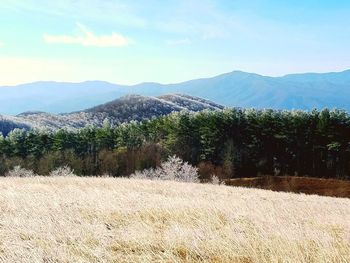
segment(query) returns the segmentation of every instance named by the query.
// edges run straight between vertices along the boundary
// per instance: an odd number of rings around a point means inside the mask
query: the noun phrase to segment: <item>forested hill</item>
[[[61,128],[75,129],[84,127],[88,125],[93,125],[98,127],[102,126],[104,122],[108,120],[112,124],[118,124],[134,120],[137,121],[151,119],[174,112],[185,110],[197,112],[207,109],[210,110],[217,110],[225,108],[213,102],[196,97],[179,94],[171,94],[157,97],[151,97],[136,95],[129,95],[95,107],[86,110],[63,114],[53,114],[42,112],[28,112],[22,113],[16,116],[0,116],[0,131],[5,135],[15,128],[21,128],[28,129],[32,128],[53,130]]]
[[[62,130],[52,132],[33,130],[26,132],[17,128],[5,137],[0,135],[0,176],[17,165],[33,170],[39,174],[45,174],[59,166],[69,165],[80,175],[96,175],[109,174],[115,176],[127,176],[135,171],[157,166],[170,155],[176,155],[198,167],[202,176],[208,178],[214,174],[222,178],[243,177],[262,175],[293,175],[350,179],[350,116],[346,112],[334,110],[313,111],[309,112],[299,111],[284,111],[244,109],[235,108],[215,111],[190,112],[186,111],[177,112],[148,121],[126,123],[112,127],[105,124],[102,128],[88,127],[76,131]]]

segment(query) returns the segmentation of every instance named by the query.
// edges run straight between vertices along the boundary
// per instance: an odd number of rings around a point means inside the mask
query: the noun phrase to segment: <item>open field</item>
[[[266,189],[276,191],[292,192],[299,193],[314,194],[328,196],[341,197],[345,197],[350,198],[350,181],[339,180],[331,179],[326,179],[305,177],[283,176],[262,176],[264,177],[245,178],[229,179],[225,181],[225,185],[248,187]]]
[[[62,177],[35,177],[31,178],[0,178],[0,262],[7,262],[242,262],[246,263],[283,262],[350,262],[350,199],[311,196],[225,186],[129,179]]]

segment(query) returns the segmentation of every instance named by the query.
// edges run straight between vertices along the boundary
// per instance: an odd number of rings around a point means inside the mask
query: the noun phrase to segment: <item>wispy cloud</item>
[[[167,44],[172,46],[181,45],[188,45],[192,43],[190,39],[189,38],[185,38],[183,39],[177,39],[169,40],[168,39]]]
[[[75,44],[84,46],[105,47],[121,47],[130,45],[133,41],[128,38],[118,33],[113,33],[109,35],[105,35],[97,36],[86,27],[78,22],[77,25],[80,34],[75,36],[65,35],[56,35],[44,34],[43,38],[45,42],[51,44],[55,43],[68,44]]]
[[[104,23],[121,25],[132,28],[142,28],[146,26],[147,20],[138,14],[136,5],[140,4],[132,1],[115,0],[111,1],[91,0],[62,0],[58,1],[36,0],[17,1],[15,0],[1,0],[1,9],[6,9],[10,12],[36,13],[57,17],[61,17],[65,19],[69,19],[81,21],[103,22]]]
[[[4,43],[0,41],[0,48],[4,46]]]

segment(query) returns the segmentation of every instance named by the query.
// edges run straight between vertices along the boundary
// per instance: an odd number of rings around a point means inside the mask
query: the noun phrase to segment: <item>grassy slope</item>
[[[221,186],[106,178],[0,178],[0,261],[5,262],[175,262],[192,262],[196,261],[227,262],[350,262],[350,200],[346,199],[303,195]]]

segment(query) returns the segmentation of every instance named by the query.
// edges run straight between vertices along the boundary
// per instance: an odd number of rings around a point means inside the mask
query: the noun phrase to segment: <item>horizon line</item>
[[[261,76],[261,77],[278,78],[282,78],[288,76],[298,75],[315,74],[315,75],[322,74],[327,74],[342,73],[350,71],[350,68],[349,68],[338,71],[334,71],[314,72],[310,71],[306,72],[301,72],[289,73],[281,75],[273,76],[270,75],[251,72],[240,70],[235,70],[211,76],[204,77],[200,77],[192,79],[176,82],[163,83],[161,82],[151,81],[139,82],[135,84],[125,84],[104,80],[99,80],[97,79],[93,80],[71,81],[44,80],[33,81],[31,82],[26,82],[13,85],[0,85],[0,88],[7,88],[33,84],[45,83],[68,84],[81,84],[91,82],[102,82],[114,85],[126,86],[127,87],[132,87],[144,84],[170,85],[185,83],[191,81],[209,79],[229,74],[236,73],[242,73]]]

